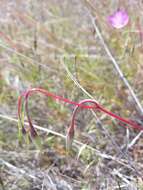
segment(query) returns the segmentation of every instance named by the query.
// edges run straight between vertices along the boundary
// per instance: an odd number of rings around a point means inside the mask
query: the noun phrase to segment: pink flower
[[[129,21],[129,17],[127,12],[124,10],[117,10],[117,11],[113,13],[113,14],[108,17],[108,21],[111,26],[118,29],[122,28],[127,25]]]

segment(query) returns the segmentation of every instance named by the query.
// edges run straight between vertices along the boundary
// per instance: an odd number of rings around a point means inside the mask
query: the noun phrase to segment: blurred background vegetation
[[[72,80],[71,76],[93,97],[106,108],[123,117],[141,119],[141,115],[138,110],[128,90],[118,75],[103,47],[93,27],[89,16],[88,11],[96,15],[100,29],[114,57],[117,61],[125,76],[134,90],[142,105],[143,105],[143,65],[142,60],[143,56],[142,25],[143,22],[142,15],[143,6],[140,0],[116,1],[111,0],[101,1],[91,0],[94,10],[85,1],[71,0],[32,0],[22,1],[16,0],[12,1],[6,0],[1,0],[0,13],[0,105],[0,114],[6,116],[17,119],[17,100],[19,95],[25,90],[32,87],[41,87],[53,93],[77,102],[85,98],[89,98]],[[49,180],[42,188],[50,189],[107,189],[131,189],[131,187],[142,188],[142,181],[132,170],[125,168],[112,160],[111,162],[96,154],[96,152],[83,146],[78,147],[73,147],[73,151],[67,160],[65,149],[65,139],[40,131],[37,131],[41,137],[42,145],[41,150],[37,150],[34,144],[27,145],[25,141],[20,146],[17,137],[17,124],[1,117],[0,120],[0,158],[10,163],[31,173],[39,179],[34,182],[21,175],[16,181],[16,175],[12,175],[11,171],[1,163],[0,167],[1,188],[5,189],[27,189],[31,190],[42,189],[41,185],[45,178]],[[131,130],[128,138],[128,131],[116,121],[100,113],[96,113],[98,117],[110,135],[111,139],[107,135],[103,128],[99,126],[93,114],[89,111],[83,111],[78,115],[76,123],[77,127],[76,139],[100,151],[113,156],[118,156],[119,152],[113,144],[113,139],[123,151],[128,140],[129,142],[137,135],[137,131]],[[70,122],[73,106],[65,104],[37,94],[32,96],[29,101],[30,113],[34,123],[41,126],[65,135]],[[107,21],[107,17],[119,7],[119,5],[128,11],[130,22],[125,28],[118,30],[111,27]],[[142,141],[140,140],[128,153],[131,159],[136,162],[136,169],[142,167],[141,152],[141,147]],[[113,171],[121,169],[122,177],[118,175],[114,175]],[[48,176],[49,175],[53,181],[54,185],[52,186]],[[125,176],[130,176],[127,181],[124,180]],[[139,183],[135,182],[138,178]],[[129,179],[130,183],[126,184]],[[40,179],[38,175],[42,176]]]

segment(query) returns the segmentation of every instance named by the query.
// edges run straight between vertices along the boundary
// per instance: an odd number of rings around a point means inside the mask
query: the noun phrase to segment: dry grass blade
[[[17,167],[13,165],[8,162],[4,161],[6,160],[0,159],[0,163],[3,165],[4,165],[14,172],[14,173],[24,175],[31,178],[31,179],[35,180],[38,178],[33,175],[26,173],[28,172],[20,168],[17,168]]]

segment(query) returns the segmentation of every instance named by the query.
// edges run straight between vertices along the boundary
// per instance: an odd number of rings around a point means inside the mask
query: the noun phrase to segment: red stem
[[[33,126],[29,115],[28,112],[28,97],[34,93],[37,92],[39,92],[45,95],[45,96],[52,97],[54,99],[56,99],[76,106],[75,108],[76,110],[79,106],[80,107],[84,109],[95,109],[101,111],[114,118],[119,120],[128,125],[132,126],[132,128],[140,130],[143,130],[143,127],[142,127],[134,122],[130,120],[123,118],[115,114],[110,111],[109,111],[104,108],[97,102],[95,100],[89,99],[84,100],[79,103],[75,102],[65,98],[53,94],[44,89],[40,88],[33,88],[28,90],[19,97],[18,102],[18,116],[20,120],[21,118],[20,112],[21,112],[22,97],[25,97],[26,105],[25,103],[26,109],[28,120],[30,127]],[[82,104],[88,102],[94,103],[94,106],[84,105]],[[73,117],[75,117],[75,115],[73,112]],[[74,123],[72,119],[73,124],[74,126]]]

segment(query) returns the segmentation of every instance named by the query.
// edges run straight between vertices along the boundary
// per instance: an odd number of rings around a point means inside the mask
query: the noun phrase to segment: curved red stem
[[[134,122],[130,120],[123,118],[115,114],[110,111],[109,111],[102,107],[99,103],[94,100],[90,99],[86,99],[81,101],[78,103],[62,97],[51,93],[44,89],[40,88],[31,88],[22,94],[18,99],[18,116],[20,120],[21,118],[21,114],[20,116],[22,101],[22,97],[24,97],[26,102],[25,103],[25,107],[27,114],[27,116],[30,128],[31,128],[31,130],[35,131],[30,118],[28,110],[28,97],[34,93],[37,92],[44,94],[46,96],[53,98],[54,100],[56,99],[63,102],[71,104],[76,106],[74,111],[73,114],[74,119],[75,117],[76,109],[80,107],[80,108],[87,109],[95,109],[101,111],[114,118],[119,120],[128,125],[132,126],[132,128],[140,130],[143,130],[143,127],[142,127]],[[85,105],[83,104],[88,102],[93,103],[95,104],[93,106]],[[72,125],[74,125],[74,121],[72,119]]]

